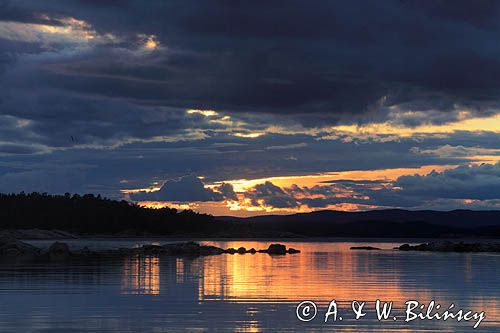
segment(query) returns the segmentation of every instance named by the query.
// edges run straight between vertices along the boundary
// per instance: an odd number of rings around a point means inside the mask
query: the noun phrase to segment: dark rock
[[[267,252],[268,254],[279,255],[283,255],[287,253],[286,246],[281,244],[272,244],[268,247]]]
[[[380,250],[380,248],[369,246],[358,246],[356,247],[357,246],[349,248],[352,250]]]
[[[449,241],[445,241],[443,242],[436,242],[426,243],[414,246],[417,251],[437,251],[444,252],[453,251],[455,244]]]
[[[287,250],[285,245],[279,244],[272,244],[265,250],[259,250],[255,252],[262,253],[267,253],[271,255],[284,255],[288,253],[291,254],[300,253],[301,251],[296,249],[290,248]]]
[[[67,258],[71,255],[71,251],[69,249],[68,245],[65,243],[59,242],[55,242],[49,247],[47,252],[51,258]]]
[[[138,248],[140,254],[149,255],[157,255],[165,253],[167,251],[163,246],[155,245],[143,245],[142,247]]]
[[[198,243],[192,242],[186,242],[184,243],[179,243],[169,244],[163,245],[165,252],[170,254],[177,255],[189,255],[191,256],[200,254],[200,246]]]
[[[273,255],[283,255],[287,253],[300,253],[300,251],[292,248],[287,250],[285,245],[277,244],[272,244],[265,250],[257,250],[254,248],[247,250],[244,246],[237,249],[231,248],[225,250],[214,246],[201,245],[194,242],[189,242],[160,245],[153,245],[149,244],[136,248],[124,248],[108,250],[91,251],[86,247],[78,251],[72,252],[66,243],[56,242],[51,245],[47,250],[43,251],[31,245],[10,238],[0,237],[0,255],[16,256],[29,254],[41,259],[62,259],[83,257],[106,256],[121,256],[142,255],[149,256],[154,255],[195,256],[218,255],[225,253],[231,254],[260,253],[267,253]]]
[[[37,255],[41,252],[39,249],[31,245],[17,240],[13,240],[9,238],[3,238],[0,242],[0,255],[13,256],[27,256]]]
[[[217,255],[227,252],[220,248],[213,246],[201,245],[197,243],[193,242],[186,242],[184,243],[166,244],[156,249],[156,254],[168,254],[172,255],[193,256]],[[236,250],[233,251],[236,252]]]
[[[80,250],[80,254],[84,255],[88,255],[92,254],[92,253],[86,245],[85,247]]]
[[[455,243],[448,241],[442,241],[438,242],[425,243],[413,246],[408,244],[401,245],[398,249],[402,251],[423,251],[446,252],[500,252],[500,244],[474,243],[467,243],[461,242]]]
[[[237,253],[237,250],[233,248],[229,248],[225,250],[224,253],[233,254]]]
[[[213,246],[201,246],[200,249],[200,255],[218,255],[223,253],[224,251],[223,249]]]
[[[399,250],[404,251],[409,251],[413,248],[408,244],[404,244],[400,246],[399,249]]]

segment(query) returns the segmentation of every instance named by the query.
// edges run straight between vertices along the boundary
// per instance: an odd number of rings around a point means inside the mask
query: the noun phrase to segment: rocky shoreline
[[[78,235],[68,232],[61,230],[55,230],[33,229],[2,229],[0,232],[0,240],[3,239],[13,238],[18,240],[23,239],[39,240],[50,239],[76,239],[80,238]]]
[[[396,249],[402,251],[421,251],[444,252],[485,252],[500,253],[500,243],[471,243],[459,242],[443,241],[441,242],[433,242],[416,245],[404,244],[400,246],[395,248]]]
[[[145,245],[134,248],[122,248],[115,250],[107,250],[93,251],[85,248],[75,251],[71,251],[68,245],[62,242],[55,242],[46,249],[42,249],[16,239],[15,238],[0,238],[0,258],[12,258],[60,260],[60,259],[81,258],[88,258],[104,256],[160,255],[185,256],[202,256],[228,254],[248,254],[265,253],[271,255],[283,255],[300,253],[300,251],[292,248],[287,249],[285,245],[279,244],[272,244],[266,249],[247,249],[243,247],[236,249],[232,248],[224,249],[215,246],[203,245],[193,242],[187,242],[159,245]]]

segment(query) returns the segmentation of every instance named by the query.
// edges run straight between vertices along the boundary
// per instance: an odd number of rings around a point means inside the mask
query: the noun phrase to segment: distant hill
[[[321,211],[284,216],[280,215],[261,216],[248,218],[224,217],[215,217],[190,211],[178,211],[170,208],[154,209],[140,207],[126,201],[115,201],[90,194],[84,195],[50,195],[41,193],[0,194],[0,230],[12,235],[33,233],[36,229],[68,232],[79,235],[93,236],[97,235],[110,236],[161,236],[199,238],[257,238],[300,237],[422,237],[430,238],[447,237],[491,237],[500,238],[500,211],[481,211],[457,210],[446,212],[434,211],[378,210],[363,212]],[[24,230],[16,233],[15,230]]]
[[[217,217],[216,221],[248,224],[249,228],[256,233],[260,231],[277,231],[310,236],[337,237],[347,236],[352,237],[438,237],[465,236],[483,236],[500,237],[500,211],[475,211],[469,210],[435,211],[430,210],[412,211],[397,209],[376,210],[361,212],[348,212],[328,210],[288,215],[268,215],[245,218],[225,217]]]
[[[403,222],[416,222],[420,221],[442,226],[446,226],[458,228],[473,228],[491,226],[500,226],[500,211],[496,210],[486,211],[460,210],[444,211],[422,210],[418,211],[414,211],[399,209],[389,209],[385,210],[375,210],[359,212],[351,212],[328,210],[317,211],[308,213],[300,213],[289,215],[267,215],[244,218],[239,218],[227,216],[217,217],[216,220],[229,221],[266,222],[281,223],[279,222],[307,223],[311,222],[318,223],[343,223],[365,221],[387,221],[400,223]]]

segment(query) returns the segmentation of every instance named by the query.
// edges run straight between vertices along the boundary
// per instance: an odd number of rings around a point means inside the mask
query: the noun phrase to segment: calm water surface
[[[417,300],[426,304],[433,298],[445,307],[454,302],[457,307],[486,312],[486,319],[475,332],[500,332],[500,255],[476,254],[407,253],[389,250],[400,243],[368,243],[388,250],[371,252],[348,250],[352,246],[367,245],[362,242],[338,242],[284,242],[289,246],[303,250],[299,255],[271,256],[266,254],[224,255],[198,258],[174,258],[168,256],[95,261],[66,264],[44,264],[0,263],[0,332],[305,332],[472,332],[473,322],[439,321],[416,321],[404,323],[404,301]],[[318,316],[310,322],[300,322],[295,315],[296,304],[304,300],[314,301],[318,306]],[[394,302],[393,315],[399,317],[397,321],[378,322],[373,310],[376,299]],[[138,245],[138,241],[99,241],[80,240],[71,242],[71,247],[109,248]],[[203,243],[224,247],[266,248],[271,242],[253,241],[236,241],[224,242],[208,241]],[[324,314],[331,299],[337,300],[343,321],[323,323]],[[367,316],[357,322],[350,308],[351,300],[366,301]],[[39,245],[47,245],[43,242],[33,242]]]

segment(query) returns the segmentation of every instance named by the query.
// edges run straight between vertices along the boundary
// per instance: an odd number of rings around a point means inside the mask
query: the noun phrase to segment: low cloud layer
[[[374,208],[390,208],[401,207],[409,209],[496,209],[500,208],[500,163],[458,167],[440,172],[434,171],[424,175],[400,176],[395,181],[379,180],[339,180],[325,181],[315,186],[301,186],[296,184],[286,187],[277,186],[269,180],[243,191],[235,192],[231,184],[223,184],[211,190],[199,179],[193,176],[187,176],[176,180],[168,181],[156,192],[141,192],[132,194],[131,198],[137,201],[171,201],[189,203],[194,201],[205,202],[221,202],[221,206],[229,202],[231,206],[271,212],[276,211],[290,212],[295,210],[306,211],[321,209],[332,209],[349,206],[353,209]]]
[[[496,209],[500,208],[499,202],[500,188],[500,162],[494,165],[488,164],[472,166],[463,166],[441,172],[434,171],[425,175],[403,176],[392,182],[382,181],[363,181],[348,180],[332,181],[325,184],[311,187],[294,185],[290,187],[281,188],[270,182],[258,185],[243,194],[244,198],[251,199],[253,206],[275,209],[305,208],[310,210],[330,208],[335,205],[350,204],[367,207],[389,208],[398,207],[403,207],[411,209],[438,208],[465,208]]]
[[[138,201],[177,201],[181,202],[206,201],[223,201],[223,196],[219,192],[215,192],[204,187],[204,183],[198,178],[194,176],[187,176],[167,181],[163,184],[159,190],[151,192],[143,191],[131,194],[131,199]]]

